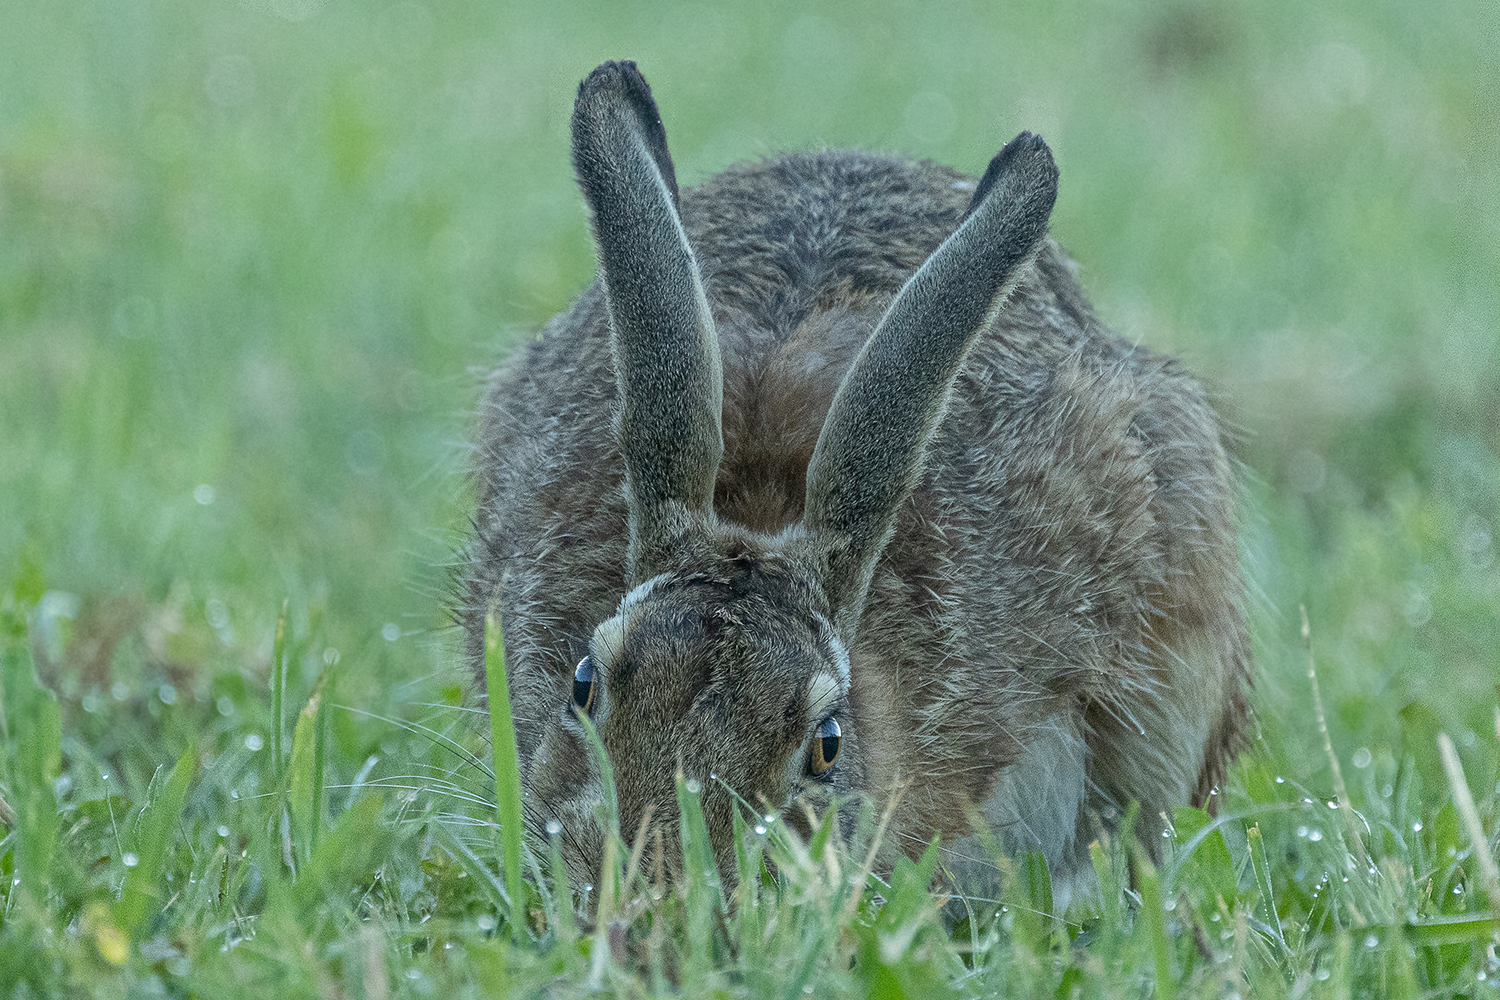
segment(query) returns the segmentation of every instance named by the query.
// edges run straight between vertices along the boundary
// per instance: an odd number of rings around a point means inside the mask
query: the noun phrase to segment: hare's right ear
[[[678,217],[676,180],[658,110],[645,81],[632,62],[609,62],[598,67],[581,83],[572,120],[573,163],[591,213],[609,311],[620,405],[618,430],[625,462],[629,526],[628,581],[632,587],[664,569],[689,514],[711,511],[714,484],[722,454],[722,371],[717,339],[696,264]]]
[[[807,472],[804,527],[824,541],[827,554],[825,586],[843,642],[851,645],[875,563],[891,535],[897,511],[915,486],[927,443],[945,410],[952,385],[977,334],[988,326],[1043,239],[1057,192],[1057,169],[1049,149],[1039,137],[1024,132],[998,152],[981,182],[965,220],[905,284],[849,369],[831,405]]]

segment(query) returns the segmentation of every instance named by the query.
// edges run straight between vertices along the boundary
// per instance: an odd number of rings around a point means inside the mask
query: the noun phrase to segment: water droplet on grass
[[[477,919],[477,925],[482,932],[489,932],[494,930],[497,926],[497,919],[492,914],[482,914]]]
[[[222,838],[227,838],[230,833],[230,829],[225,825],[220,825],[217,829],[218,835]]]
[[[549,836],[555,836],[560,835],[562,828],[561,824],[557,819],[552,819],[547,821],[545,829]]]
[[[139,865],[139,859],[138,855],[132,852],[125,852],[122,857],[122,862],[126,868],[132,868]]]
[[[193,497],[196,502],[201,505],[206,506],[213,504],[216,499],[216,490],[212,485],[206,484],[200,484],[193,491]]]
[[[401,631],[398,625],[392,622],[388,622],[382,627],[381,634],[384,639],[389,642],[396,642],[401,636]]]
[[[244,746],[252,752],[256,752],[263,748],[264,744],[263,738],[259,734],[251,733],[244,738]]]
[[[1352,757],[1352,762],[1356,768],[1364,768],[1370,766],[1373,758],[1370,750],[1366,747],[1359,747],[1354,753]]]

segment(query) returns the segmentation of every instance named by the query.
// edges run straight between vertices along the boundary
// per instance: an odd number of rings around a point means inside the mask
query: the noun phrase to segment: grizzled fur
[[[1097,320],[1064,253],[1044,235],[1057,177],[1044,143],[1024,134],[999,154],[979,183],[942,166],[852,152],[796,154],[739,166],[679,193],[657,109],[633,63],[606,63],[582,84],[574,122],[574,158],[600,250],[602,276],[490,380],[476,470],[479,505],[460,610],[473,667],[481,671],[485,613],[501,616],[530,821],[562,820],[570,863],[585,877],[598,865],[597,776],[570,705],[574,666],[592,654],[600,675],[595,721],[613,761],[626,837],[648,811],[671,833],[677,765],[700,779],[716,853],[728,856],[731,798],[707,776],[777,805],[863,792],[882,805],[903,788],[888,844],[914,854],[939,833],[951,845],[983,811],[1012,849],[1043,848],[1060,885],[1083,873],[1094,827],[1137,800],[1147,821],[1180,802],[1204,802],[1242,740],[1251,672],[1235,543],[1232,468],[1202,388],[1171,359],[1121,341]],[[814,779],[805,766],[812,728],[831,712],[842,727],[842,750],[829,774]]]

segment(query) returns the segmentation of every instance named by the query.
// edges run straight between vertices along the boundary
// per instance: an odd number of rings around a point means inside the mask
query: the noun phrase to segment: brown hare
[[[1146,823],[1176,804],[1205,802],[1243,738],[1251,673],[1234,526],[1234,472],[1202,388],[1171,359],[1121,341],[1099,322],[1047,227],[1059,176],[1047,145],[1027,132],[1005,145],[977,182],[936,164],[844,151],[792,154],[738,167],[679,191],[656,104],[633,62],[606,62],[581,83],[572,122],[573,164],[590,209],[601,276],[490,380],[477,458],[478,511],[461,596],[467,655],[481,668],[485,614],[499,612],[530,820],[563,824],[568,862],[581,878],[598,870],[601,780],[576,712],[589,714],[613,763],[621,828],[630,837],[645,812],[674,831],[676,769],[695,777],[721,868],[731,856],[733,794],[779,807],[866,795],[880,810],[899,793],[886,840],[887,864],[941,836],[955,871],[983,852],[964,838],[981,816],[1010,851],[1042,850],[1062,900],[1088,869],[1087,843],[1135,800]]]

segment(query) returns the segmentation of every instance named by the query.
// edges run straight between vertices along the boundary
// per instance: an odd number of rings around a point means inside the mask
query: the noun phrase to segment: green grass
[[[1500,817],[1495,710],[1500,648],[1500,17],[1493,4],[1267,0],[1130,6],[1083,0],[1042,5],[768,2],[715,8],[636,3],[509,6],[152,0],[26,5],[0,0],[0,730],[0,996],[446,996],[545,993],[820,995],[1486,996],[1497,976],[1486,868]],[[1074,253],[1101,311],[1127,336],[1179,354],[1208,379],[1237,428],[1247,479],[1243,534],[1259,669],[1255,741],[1222,791],[1218,818],[1181,809],[1160,871],[1129,873],[1129,840],[1097,845],[1103,904],[1050,920],[1050,887],[1033,859],[1017,859],[1002,901],[941,909],[926,888],[932,857],[875,884],[860,849],[746,817],[734,897],[701,878],[652,900],[651,855],[620,831],[601,926],[572,921],[548,843],[523,844],[528,920],[512,920],[516,851],[498,838],[488,723],[473,713],[442,614],[447,562],[467,520],[463,445],[483,370],[587,283],[594,263],[565,148],[571,91],[586,70],[608,57],[637,58],[655,88],[685,184],[745,157],[828,143],[901,151],[976,171],[1020,128],[1043,132],[1063,168],[1054,232]],[[1298,606],[1306,605],[1329,737],[1355,816],[1330,808],[1336,780],[1313,707]],[[1469,816],[1436,748],[1449,733],[1476,808]]]

